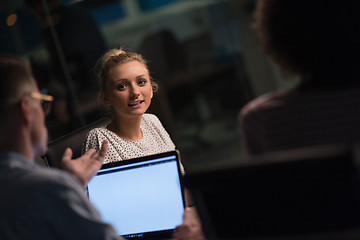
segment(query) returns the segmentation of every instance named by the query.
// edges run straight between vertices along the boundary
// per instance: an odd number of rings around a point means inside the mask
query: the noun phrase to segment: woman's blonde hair
[[[147,61],[140,54],[133,52],[128,52],[122,49],[118,49],[114,48],[107,51],[98,61],[96,65],[96,69],[97,75],[100,85],[100,89],[101,91],[105,91],[109,70],[115,66],[126,63],[132,61],[137,61],[144,65],[145,68],[147,69],[153,90],[155,93],[158,89],[158,84],[154,81],[150,75],[150,72],[147,65]]]

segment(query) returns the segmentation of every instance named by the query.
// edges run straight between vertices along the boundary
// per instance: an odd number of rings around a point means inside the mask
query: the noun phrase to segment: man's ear
[[[107,95],[104,91],[101,91],[100,93],[100,97],[105,105],[109,107],[110,105],[111,107],[111,104]]]
[[[20,109],[21,115],[22,115],[25,122],[29,122],[31,117],[31,103],[28,97],[23,97],[20,101]]]

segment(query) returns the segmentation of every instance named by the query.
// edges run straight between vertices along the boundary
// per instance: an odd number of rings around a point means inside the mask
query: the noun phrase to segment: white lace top
[[[86,152],[88,149],[93,148],[98,150],[102,144],[103,140],[107,139],[109,143],[109,149],[105,157],[105,163],[119,161],[149,155],[170,151],[175,150],[175,146],[165,129],[163,127],[159,119],[154,114],[143,114],[140,127],[143,134],[143,139],[132,141],[123,139],[108,129],[104,126],[93,129],[88,133],[82,149],[82,153]]]

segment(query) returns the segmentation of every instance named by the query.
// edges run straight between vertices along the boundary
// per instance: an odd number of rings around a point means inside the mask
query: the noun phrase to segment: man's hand
[[[108,141],[104,139],[101,149],[97,152],[93,149],[88,150],[87,152],[80,157],[76,159],[72,159],[72,151],[69,147],[65,151],[62,158],[62,168],[75,176],[81,183],[85,187],[91,179],[101,167],[104,161],[105,155],[108,150]]]

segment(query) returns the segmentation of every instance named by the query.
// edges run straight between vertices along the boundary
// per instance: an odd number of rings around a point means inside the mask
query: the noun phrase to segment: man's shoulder
[[[257,97],[249,102],[242,108],[241,112],[241,116],[243,117],[258,112],[274,109],[279,107],[284,106],[288,103],[292,95],[292,92],[284,91],[279,91],[275,92],[272,92],[261,95],[262,96]]]
[[[15,191],[19,194],[25,196],[40,196],[44,195],[49,196],[53,196],[57,193],[72,191],[81,191],[81,184],[72,176],[68,173],[59,169],[42,166],[40,166],[35,163],[31,163],[27,164],[26,163],[22,165],[14,166],[7,170],[7,173],[2,175],[0,178],[0,180],[7,182],[7,189],[11,192]]]
[[[56,185],[60,186],[71,186],[71,188],[75,184],[80,186],[80,182],[76,182],[75,178],[68,173],[60,169],[46,167],[38,166],[35,171],[28,173],[29,177],[29,178],[33,179],[33,183],[39,186],[45,187],[47,186],[52,187]]]

